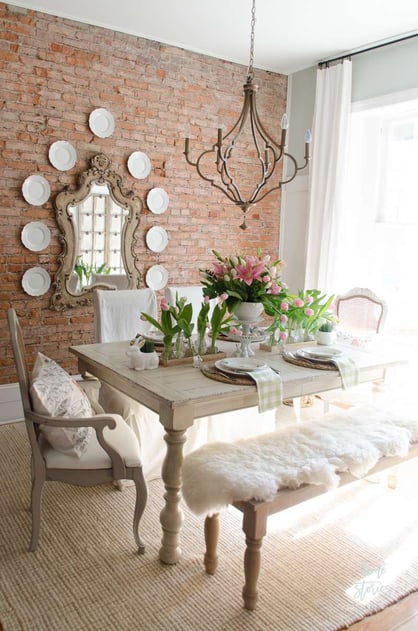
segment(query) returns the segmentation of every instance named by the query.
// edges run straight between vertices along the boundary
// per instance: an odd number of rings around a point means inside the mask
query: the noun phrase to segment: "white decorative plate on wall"
[[[150,211],[156,214],[160,214],[164,213],[167,209],[169,204],[169,197],[167,193],[164,189],[160,188],[154,188],[149,191],[147,198],[147,205]]]
[[[57,169],[61,171],[66,171],[74,167],[76,162],[77,156],[76,152],[73,146],[69,143],[65,141],[56,141],[50,146],[49,151],[49,159],[52,165]]]
[[[168,272],[166,268],[160,265],[154,265],[147,271],[146,276],[146,283],[148,287],[154,290],[159,290],[165,287],[168,281]]]
[[[49,273],[44,269],[39,267],[35,267],[30,269],[25,272],[22,278],[22,287],[26,293],[32,296],[40,296],[46,293],[50,287],[51,281]]]
[[[138,179],[144,179],[150,174],[152,166],[149,157],[143,152],[138,151],[134,152],[129,156],[127,164],[130,174],[134,177]]]
[[[146,235],[146,242],[149,249],[154,252],[161,252],[167,247],[168,241],[168,235],[165,229],[161,227],[157,226],[152,226],[148,231]]]
[[[89,119],[89,125],[92,132],[97,136],[101,138],[106,138],[112,135],[115,127],[114,117],[109,111],[103,108],[98,108],[91,112]]]
[[[43,250],[49,245],[51,236],[49,228],[41,222],[32,222],[25,225],[22,230],[21,237],[22,242],[26,248],[35,252]]]
[[[23,181],[22,190],[24,199],[29,203],[33,205],[41,205],[49,199],[50,193],[50,186],[46,179],[40,175],[31,175]]]

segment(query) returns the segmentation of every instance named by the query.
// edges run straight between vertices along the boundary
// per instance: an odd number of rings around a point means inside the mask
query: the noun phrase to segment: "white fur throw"
[[[256,499],[271,500],[281,487],[296,488],[305,483],[323,485],[329,490],[339,484],[338,472],[349,472],[357,477],[363,476],[384,456],[406,456],[410,443],[418,441],[418,413],[411,411],[396,411],[366,406],[355,408],[347,412],[326,415],[323,419],[290,426],[274,432],[230,443],[209,443],[191,453],[183,461],[183,496],[190,509],[197,514],[219,511],[234,501]]]

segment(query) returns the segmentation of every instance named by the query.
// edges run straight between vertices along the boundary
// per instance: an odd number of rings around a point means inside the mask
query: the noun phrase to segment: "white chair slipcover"
[[[146,312],[157,319],[157,303],[154,291],[149,289],[115,291],[109,290],[97,290],[93,291],[94,317],[94,325],[96,342],[107,342],[127,340],[133,339],[138,332],[145,333],[151,325],[140,319],[141,312]],[[140,445],[144,475],[146,480],[152,480],[161,476],[161,467],[166,451],[166,444],[164,440],[164,429],[156,413],[108,384],[102,384],[99,394],[99,402],[105,411],[118,414],[123,417],[134,432]],[[196,421],[187,432],[187,438],[183,451],[187,453],[207,442],[207,420]]]

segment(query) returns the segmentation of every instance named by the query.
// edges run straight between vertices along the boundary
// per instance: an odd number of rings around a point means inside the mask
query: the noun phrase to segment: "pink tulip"
[[[314,311],[310,308],[306,308],[304,311],[305,315],[309,317],[314,315]]]
[[[302,299],[298,298],[296,298],[293,303],[295,307],[300,307],[304,306],[304,301]]]
[[[210,300],[209,296],[204,296],[204,302],[205,304],[209,304]]]
[[[281,331],[280,334],[280,338],[282,341],[286,341],[288,337],[288,333],[285,331]]]
[[[309,295],[307,296],[306,296],[305,300],[305,304],[308,305],[312,304],[313,300],[313,297]]]
[[[162,298],[160,304],[160,306],[161,310],[165,311],[169,310],[169,306],[168,302],[166,298]]]
[[[288,321],[288,316],[286,314],[282,314],[280,317],[280,321],[284,323],[287,323]]]
[[[283,302],[282,304],[281,302],[280,309],[283,311],[288,311],[289,309],[289,304],[285,302]]]

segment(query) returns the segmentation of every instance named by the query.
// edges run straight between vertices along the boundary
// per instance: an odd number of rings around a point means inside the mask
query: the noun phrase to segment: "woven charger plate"
[[[226,383],[240,385],[256,385],[254,380],[248,375],[244,374],[241,376],[237,376],[233,375],[229,376],[221,372],[216,368],[214,362],[209,364],[205,364],[200,367],[201,372],[206,376],[214,380]]]
[[[325,370],[339,370],[332,362],[328,361],[312,361],[298,356],[292,353],[286,352],[284,351],[282,355],[284,359],[288,362],[299,366],[316,369]]]

